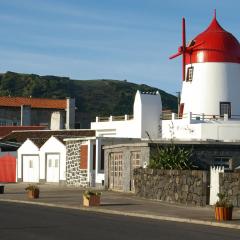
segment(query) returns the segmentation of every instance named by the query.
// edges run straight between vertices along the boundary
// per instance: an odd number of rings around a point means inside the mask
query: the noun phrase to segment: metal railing
[[[228,114],[221,115],[209,114],[201,114],[191,113],[186,113],[181,116],[179,116],[175,113],[163,112],[161,116],[160,117],[161,120],[169,120],[186,119],[199,121],[203,121],[207,120],[209,121],[226,120],[240,120],[240,115],[234,115],[228,116]]]

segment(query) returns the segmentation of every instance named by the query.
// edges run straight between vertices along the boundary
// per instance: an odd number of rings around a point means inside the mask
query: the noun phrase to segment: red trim
[[[180,104],[179,113],[179,118],[182,118],[184,109],[184,103],[182,103]]]

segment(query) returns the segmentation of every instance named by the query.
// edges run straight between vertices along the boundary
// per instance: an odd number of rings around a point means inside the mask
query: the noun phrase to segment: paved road
[[[113,240],[117,239],[132,240],[136,239],[139,240],[143,239],[148,240],[156,239],[161,240],[165,239],[169,240],[182,239],[186,240],[190,239],[199,240],[205,239],[210,240],[235,240],[239,239],[240,234],[239,230],[221,228],[204,226],[192,224],[187,224],[152,220],[129,217],[101,214],[77,210],[72,210],[20,204],[6,203],[0,202],[0,240],[32,239],[37,240],[64,240],[79,239],[83,240],[94,239]]]

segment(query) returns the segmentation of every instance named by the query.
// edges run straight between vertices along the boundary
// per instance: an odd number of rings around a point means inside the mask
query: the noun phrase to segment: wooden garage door
[[[122,152],[118,152],[120,153],[112,153],[110,154],[109,165],[109,185],[110,189],[119,190],[123,190],[123,165]]]
[[[39,171],[40,173],[39,164],[39,156],[37,155],[24,155],[22,156],[23,162],[23,181],[26,182],[39,182]]]
[[[46,156],[46,170],[47,182],[59,182],[60,168],[60,154],[56,153],[48,153]]]

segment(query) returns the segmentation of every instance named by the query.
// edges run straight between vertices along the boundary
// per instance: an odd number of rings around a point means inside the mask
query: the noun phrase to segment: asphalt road
[[[231,240],[240,239],[240,230],[227,229],[221,228],[204,226],[200,225],[178,223],[120,216],[103,214],[74,210],[63,209],[21,204],[6,203],[0,202],[0,240],[13,240],[22,239],[26,240],[31,239],[51,240],[78,239],[85,240],[92,239],[113,240],[117,239],[132,240],[150,240],[154,239],[163,240],[176,240],[174,239],[195,240]]]

